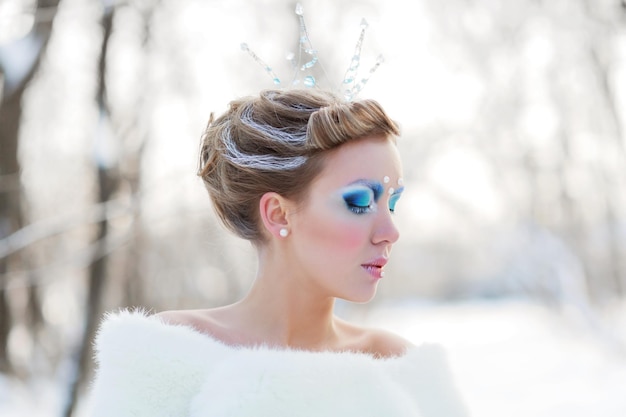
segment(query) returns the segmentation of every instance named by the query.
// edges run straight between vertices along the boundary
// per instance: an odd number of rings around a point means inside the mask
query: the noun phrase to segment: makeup
[[[389,209],[391,212],[395,212],[395,207],[397,203],[397,202],[401,196],[401,194],[404,190],[404,187],[401,187],[395,190],[391,194],[389,198]]]
[[[383,277],[384,273],[383,269],[386,264],[388,260],[384,257],[381,257],[361,265],[366,271],[368,273],[375,278],[379,279]]]
[[[376,209],[376,203],[384,191],[382,184],[376,181],[359,180],[346,187],[342,193],[343,199],[349,210],[357,214],[362,214],[377,210]]]
[[[342,195],[344,201],[349,210],[357,214],[363,214],[377,210],[376,204],[384,192],[384,186],[380,183],[376,181],[358,180],[347,187],[343,190]],[[394,212],[396,204],[405,187],[400,187],[397,189],[390,187],[387,191],[389,195],[389,211]]]

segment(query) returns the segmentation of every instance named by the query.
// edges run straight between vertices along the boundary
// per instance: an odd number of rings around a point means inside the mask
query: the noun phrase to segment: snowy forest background
[[[329,77],[339,82],[350,61],[362,16],[370,23],[362,56],[364,72],[381,52],[386,58],[361,95],[378,99],[402,126],[401,148],[407,188],[396,217],[402,234],[376,300],[367,305],[338,304],[338,313],[365,323],[385,326],[415,340],[444,343],[471,411],[477,416],[626,415],[626,2],[622,0],[377,0],[343,1],[303,1],[310,36]],[[290,72],[284,55],[298,47],[295,2],[282,0],[0,0],[0,416],[80,416],[92,367],[90,344],[103,311],[138,305],[153,310],[208,307],[235,301],[245,292],[255,270],[252,248],[227,234],[217,222],[195,170],[200,135],[211,111],[222,112],[231,99],[273,86],[269,78],[239,47],[245,41],[280,74]]]

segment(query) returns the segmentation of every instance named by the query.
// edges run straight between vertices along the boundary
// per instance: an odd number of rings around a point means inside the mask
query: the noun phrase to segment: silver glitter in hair
[[[230,161],[238,166],[262,170],[275,171],[280,171],[297,169],[307,161],[307,158],[303,156],[291,157],[282,157],[270,155],[252,155],[241,152],[233,141],[231,135],[231,127],[229,123],[222,131],[221,139],[226,148],[226,152],[225,157]],[[262,130],[268,130],[267,126],[259,125]]]
[[[291,144],[300,144],[304,145],[306,141],[306,136],[307,126],[305,125],[298,129],[298,133],[293,133],[289,132],[284,129],[278,128],[264,124],[260,124],[253,120],[252,115],[252,106],[248,105],[241,113],[241,121],[246,125],[253,129],[261,132],[265,135],[283,142]]]

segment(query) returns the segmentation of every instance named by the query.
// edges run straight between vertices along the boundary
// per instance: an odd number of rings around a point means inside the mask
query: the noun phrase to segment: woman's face
[[[305,284],[313,291],[318,291],[322,294],[358,302],[369,301],[375,294],[378,281],[383,277],[383,268],[389,257],[392,246],[400,235],[394,224],[393,213],[397,201],[403,191],[401,163],[395,143],[383,136],[376,136],[348,143],[330,152],[325,161],[324,169],[311,185],[305,202],[289,215],[289,243],[296,276],[302,276]]]

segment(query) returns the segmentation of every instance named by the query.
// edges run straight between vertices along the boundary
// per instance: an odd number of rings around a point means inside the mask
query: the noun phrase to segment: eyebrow
[[[390,195],[396,195],[402,193],[404,190],[405,189],[403,185],[402,187],[399,188],[394,190],[394,192]]]
[[[347,185],[349,186],[358,185],[362,185],[368,187],[373,191],[374,195],[374,199],[377,200],[382,195],[384,188],[381,182],[371,180],[361,179],[352,182]]]

